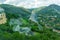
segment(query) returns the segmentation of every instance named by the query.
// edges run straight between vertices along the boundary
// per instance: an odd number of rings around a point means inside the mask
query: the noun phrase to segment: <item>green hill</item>
[[[60,25],[60,6],[53,4],[49,6],[44,8],[41,10],[39,10],[35,13],[37,17],[36,18],[38,19],[35,19],[39,21],[38,22],[48,27],[52,28],[56,28],[57,30],[60,29],[59,23]]]
[[[29,17],[31,13],[30,11],[22,7],[17,7],[12,5],[4,4],[0,4],[0,7],[4,9],[7,15],[7,16],[11,14],[22,17],[29,18]]]
[[[59,31],[58,32],[54,32],[53,29],[53,28],[57,30],[58,29],[60,25],[59,26],[60,22],[60,18],[59,20],[60,16],[60,11],[59,13],[60,9],[59,10],[60,6],[54,4],[49,6],[47,6],[40,8],[42,7],[38,8],[30,9],[26,9],[22,7],[17,7],[12,5],[4,4],[0,4],[0,7],[4,9],[4,13],[6,14],[7,22],[4,24],[0,24],[0,40],[60,40],[60,34],[58,33]],[[48,28],[47,29],[47,27],[48,27]],[[59,28],[59,30],[60,30],[60,29]]]

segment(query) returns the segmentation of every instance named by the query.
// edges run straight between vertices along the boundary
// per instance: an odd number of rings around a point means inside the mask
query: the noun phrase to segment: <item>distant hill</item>
[[[38,11],[46,7],[47,6],[44,6],[36,8],[27,9],[32,12],[33,11],[37,12]]]
[[[0,7],[4,9],[7,17],[8,19],[13,18],[23,18],[20,20],[25,20],[25,21],[29,20],[30,16],[32,20],[41,24],[42,25],[47,26],[51,28],[56,28],[56,29],[60,28],[59,25],[60,27],[59,23],[60,25],[60,6],[53,4],[51,5],[38,8],[28,9],[26,9],[22,7],[17,7],[12,5],[4,4],[0,4]],[[29,21],[28,23],[30,24]]]
[[[22,7],[17,7],[12,5],[4,4],[0,4],[0,8],[1,6],[5,11],[8,17],[9,14],[13,14],[14,15],[23,17],[28,18],[29,18],[29,17],[31,13],[30,11]]]
[[[39,23],[48,27],[53,28],[60,29],[60,6],[54,4],[50,5],[42,9],[37,11],[37,9],[35,13],[34,13],[36,18],[35,18]]]

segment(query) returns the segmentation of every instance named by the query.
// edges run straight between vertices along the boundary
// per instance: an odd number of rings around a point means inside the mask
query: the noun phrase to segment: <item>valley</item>
[[[3,10],[3,13],[1,9],[0,10],[1,13],[0,14],[0,18],[3,18],[2,22],[0,19],[0,40],[60,40],[60,6],[54,4],[48,5],[50,6],[46,6],[39,8],[41,7],[38,8],[28,9],[21,7],[17,7],[12,5],[4,4],[0,4],[0,6]],[[2,13],[3,15],[2,17],[1,15]]]

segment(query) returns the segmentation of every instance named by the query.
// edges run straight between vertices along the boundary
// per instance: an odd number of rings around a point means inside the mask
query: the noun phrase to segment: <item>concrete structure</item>
[[[0,24],[5,24],[7,20],[6,15],[4,12],[4,9],[2,8],[0,8]]]

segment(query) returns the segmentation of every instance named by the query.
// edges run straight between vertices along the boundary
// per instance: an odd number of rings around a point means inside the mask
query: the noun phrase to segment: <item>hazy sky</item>
[[[56,4],[60,5],[60,0],[0,0],[0,4],[9,4],[18,6],[22,6],[26,8],[32,8],[39,7],[52,4]]]

